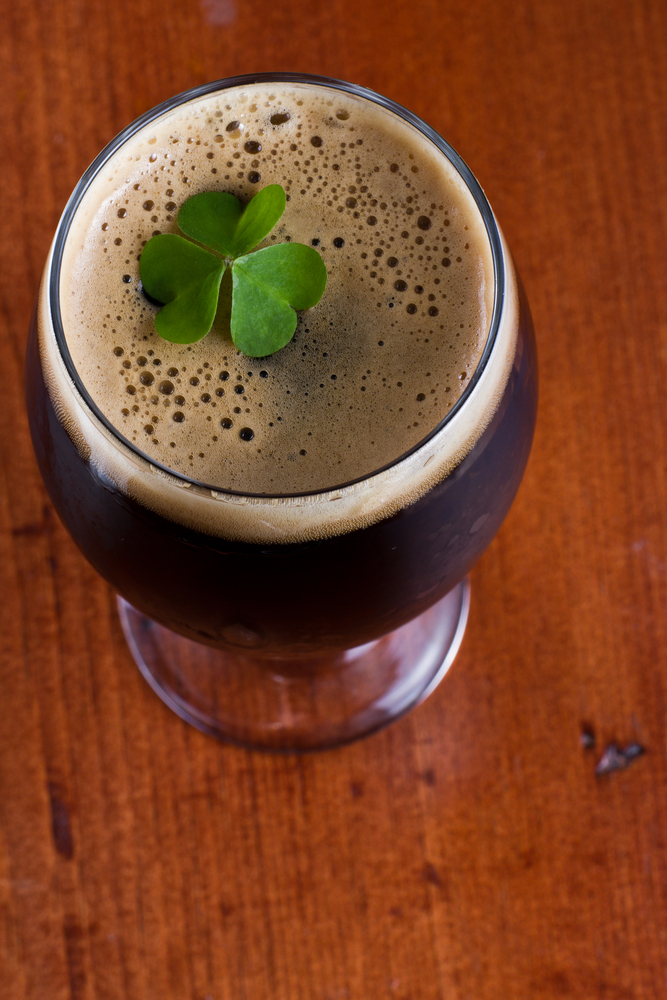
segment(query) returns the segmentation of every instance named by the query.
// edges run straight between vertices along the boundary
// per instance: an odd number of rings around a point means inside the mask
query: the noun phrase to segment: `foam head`
[[[76,370],[96,404],[117,430],[151,459],[196,480],[239,492],[281,494],[317,491],[366,476],[410,450],[442,421],[468,384],[486,342],[493,301],[493,270],[488,239],[477,205],[456,171],[431,141],[386,108],[345,92],[294,83],[241,86],[191,102],[147,126],[116,152],[90,186],[71,226],[62,267],[61,290],[65,336]],[[139,257],[146,242],[155,232],[177,232],[178,209],[189,196],[204,190],[227,190],[246,202],[261,186],[282,183],[289,198],[282,220],[262,245],[291,240],[315,247],[327,265],[328,285],[320,305],[300,314],[295,339],[281,351],[265,359],[248,359],[233,348],[228,329],[229,290],[225,282],[213,331],[200,343],[184,346],[163,342],[153,329],[156,306],[145,299],[139,283]]]

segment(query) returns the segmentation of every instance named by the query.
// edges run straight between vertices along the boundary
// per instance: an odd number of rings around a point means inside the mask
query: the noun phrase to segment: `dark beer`
[[[518,488],[531,445],[536,403],[535,349],[527,307],[520,300],[511,260],[482,193],[456,154],[410,114],[343,84],[338,88],[288,77],[200,95],[139,123],[96,163],[75,193],[49,259],[28,351],[28,401],[36,454],[54,505],[78,546],[101,575],[134,607],[175,632],[217,648],[251,651],[261,657],[302,657],[342,651],[392,631],[430,607],[462,579],[498,530]],[[153,330],[154,307],[141,293],[137,266],[142,246],[155,231],[175,231],[178,207],[190,193],[215,187],[248,199],[258,186],[279,180],[289,193],[288,208],[275,236],[315,245],[327,265],[330,280],[322,304],[301,316],[294,341],[271,359],[247,359],[235,352],[220,317],[207,340],[187,348],[162,342]]]

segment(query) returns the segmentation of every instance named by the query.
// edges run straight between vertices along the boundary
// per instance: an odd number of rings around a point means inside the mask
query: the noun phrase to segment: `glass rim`
[[[259,499],[285,499],[326,495],[368,481],[397,466],[424,447],[463,409],[481,378],[497,340],[505,294],[506,277],[500,233],[493,212],[481,186],[463,159],[441,135],[417,115],[398,103],[368,88],[334,78],[301,73],[265,72],[226,78],[191,88],[157,105],[130,123],[109,142],[84,172],[66,204],[55,234],[49,280],[49,305],[57,346],[70,378],[83,402],[116,441],[140,459],[156,469],[190,485],[220,494]],[[270,82],[314,85],[342,91],[377,104],[401,118],[420,132],[446,157],[464,182],[480,213],[489,242],[494,272],[494,290],[491,320],[482,354],[469,383],[449,412],[415,445],[379,468],[341,484],[313,490],[285,493],[255,492],[230,489],[185,475],[154,459],[122,434],[98,407],[83,383],[70,354],[62,321],[60,287],[61,265],[66,241],[77,210],[89,187],[107,162],[126,142],[152,122],[182,105],[214,93],[245,85]]]

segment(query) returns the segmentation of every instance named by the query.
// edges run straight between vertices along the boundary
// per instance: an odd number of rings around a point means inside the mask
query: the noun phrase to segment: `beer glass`
[[[441,136],[411,112],[371,91],[339,81],[289,73],[222,80],[187,92],[149,112],[115,138],[84,174],[64,211],[45,268],[30,337],[27,364],[27,397],[34,447],[44,481],[59,516],[84,555],[117,592],[120,621],[135,662],[156,692],[181,718],[213,736],[244,747],[281,751],[322,750],[371,734],[418,704],[439,684],[454,659],[464,634],[470,598],[469,571],[499,529],[519,486],[531,446],[537,402],[536,358],[530,315],[506,245],[487,200],[469,168]],[[232,491],[223,484],[199,481],[153,458],[100,410],[72,360],[63,326],[63,254],[84,195],[112,158],[138,135],[189,102],[236,87],[271,81],[327,89],[380,107],[402,121],[452,166],[481,214],[493,267],[493,308],[480,360],[456,403],[424,437],[393,460],[350,481],[291,494]],[[456,456],[442,475],[431,474],[444,450]]]

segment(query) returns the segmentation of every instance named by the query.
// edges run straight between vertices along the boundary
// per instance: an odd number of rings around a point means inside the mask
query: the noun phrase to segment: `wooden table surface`
[[[296,0],[169,0],[34,0],[26,5],[4,1],[0,49],[2,172],[0,529],[0,996],[4,1000],[474,1000],[650,1000],[667,997],[667,484],[665,471],[667,351],[667,4],[658,0]],[[65,199],[91,159],[127,122],[174,93],[212,79],[275,68],[332,75],[374,88],[413,109],[445,135],[475,170],[509,239],[532,305],[541,363],[541,407],[534,449],[519,496],[499,535],[473,572],[472,614],[461,651],[446,681],[425,704],[378,736],[340,750],[302,757],[275,757],[229,748],[189,728],[163,706],[140,676],[122,639],[112,594],[77,551],[49,505],[29,443],[22,387],[26,331],[43,261]],[[646,750],[622,770],[598,777],[595,766],[610,743]]]

